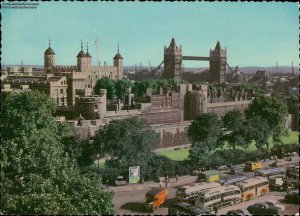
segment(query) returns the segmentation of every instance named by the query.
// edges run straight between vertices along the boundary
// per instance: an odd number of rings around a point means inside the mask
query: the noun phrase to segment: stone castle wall
[[[249,105],[252,101],[250,100],[246,100],[248,101],[235,101],[216,103],[207,103],[207,112],[210,113],[214,113],[218,115],[219,116],[223,116],[228,112],[234,110],[244,111]]]

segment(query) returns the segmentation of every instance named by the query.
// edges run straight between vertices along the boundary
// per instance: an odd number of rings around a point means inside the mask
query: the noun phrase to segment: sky
[[[76,54],[80,51],[80,44],[82,39],[86,51],[86,44],[89,43],[89,53],[93,56],[92,61],[95,66],[97,60],[96,47],[94,43],[97,36],[99,41],[99,59],[102,65],[105,60],[108,65],[112,65],[114,56],[117,52],[118,42],[120,47],[120,52],[124,59],[124,66],[132,66],[141,63],[145,66],[149,66],[148,60],[153,67],[159,65],[163,59],[164,46],[169,44],[172,38],[175,38],[177,45],[182,45],[183,55],[190,56],[209,56],[209,50],[214,47],[219,39],[222,47],[227,47],[227,61],[230,66],[275,66],[277,61],[279,66],[291,66],[291,60],[296,67],[299,63],[299,7],[297,3],[268,2],[247,2],[242,3],[232,2],[163,2],[85,2],[40,2],[36,9],[2,9],[2,64],[20,64],[22,60],[24,65],[43,65],[43,53],[48,47],[48,37],[51,37],[51,46],[56,54],[56,65],[76,65]],[[190,61],[183,61],[184,67],[208,67],[208,62]]]

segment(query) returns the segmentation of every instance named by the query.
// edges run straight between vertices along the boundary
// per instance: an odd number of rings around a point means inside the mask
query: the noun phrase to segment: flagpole
[[[95,46],[96,44],[97,57],[97,61],[96,65],[99,66],[100,66],[99,61],[99,50],[98,41],[98,37],[96,37]]]

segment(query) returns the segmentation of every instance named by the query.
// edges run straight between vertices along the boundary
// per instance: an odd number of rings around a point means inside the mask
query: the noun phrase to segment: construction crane
[[[150,67],[151,73],[152,71],[152,65],[151,67],[150,61],[148,61]]]
[[[231,72],[232,73],[234,73],[234,70],[230,67],[228,63],[226,61],[226,64]]]
[[[153,70],[150,71],[154,74],[158,69],[160,69],[160,67],[164,62],[164,60]]]

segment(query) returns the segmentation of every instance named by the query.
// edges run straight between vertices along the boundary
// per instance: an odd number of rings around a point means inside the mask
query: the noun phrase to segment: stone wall
[[[190,143],[187,137],[187,130],[188,126],[192,123],[189,121],[183,121],[185,122],[180,122],[173,124],[166,124],[154,125],[150,126],[159,134],[159,137],[157,141],[156,148],[164,148],[177,146],[190,144]]]
[[[207,103],[207,112],[210,113],[214,113],[218,115],[219,116],[223,116],[228,112],[234,110],[244,111],[249,105],[252,101],[250,100],[246,101],[234,101],[218,103]]]

